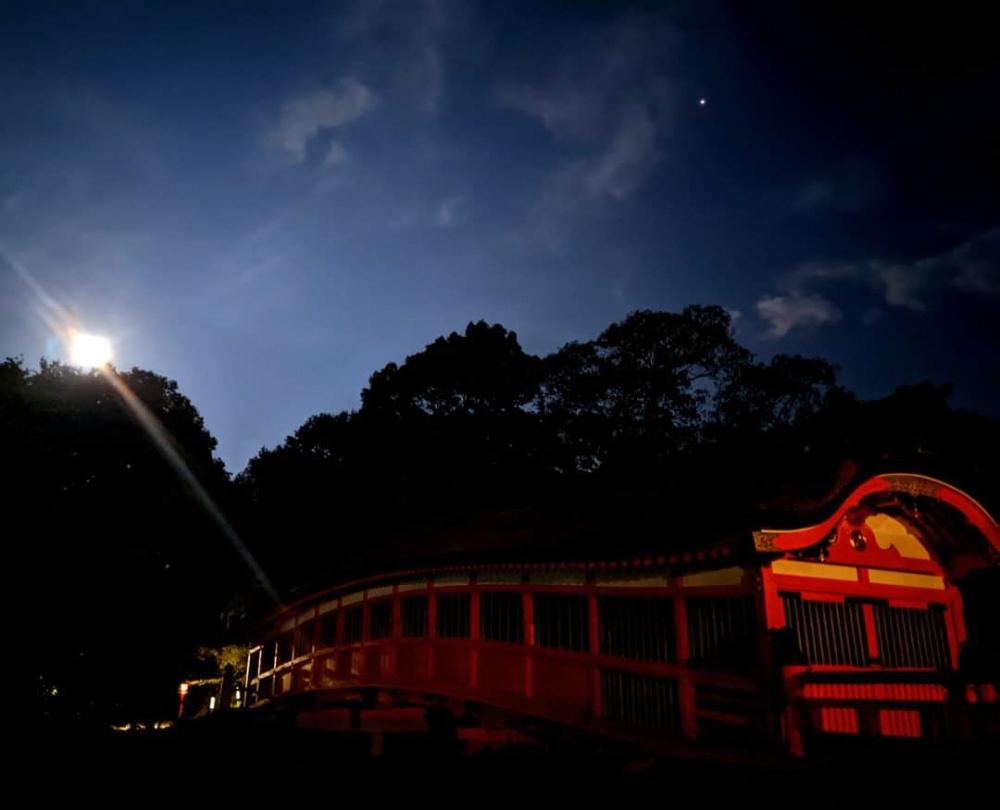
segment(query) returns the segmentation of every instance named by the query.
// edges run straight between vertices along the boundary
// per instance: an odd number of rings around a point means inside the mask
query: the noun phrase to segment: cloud
[[[870,209],[882,199],[886,184],[878,167],[869,162],[856,159],[838,161],[828,172],[790,191],[790,210],[798,214],[832,214],[851,215]]]
[[[454,195],[441,202],[434,214],[434,224],[441,228],[451,228],[460,223],[464,217],[465,201],[464,195]]]
[[[532,85],[502,87],[496,92],[499,106],[517,111],[537,121],[556,139],[567,142],[591,140],[597,133],[599,119],[603,111],[606,100],[601,92],[595,92],[593,87],[582,85],[577,86],[562,79],[557,79],[544,87]]]
[[[305,159],[309,143],[324,130],[332,130],[350,123],[362,117],[376,104],[376,97],[369,88],[353,77],[348,77],[338,81],[332,89],[325,89],[290,100],[284,104],[277,124],[267,139],[274,145],[290,154],[298,163]]]
[[[947,252],[906,263],[869,262],[862,272],[866,271],[872,284],[884,292],[886,303],[892,306],[904,307],[916,311],[927,311],[930,300],[936,293],[953,290],[976,294],[1000,295],[1000,228],[995,228],[963,243]]]
[[[402,3],[379,0],[363,0],[346,9],[340,31],[349,39],[392,44],[392,57],[387,61],[385,54],[379,54],[379,60],[392,67],[392,75],[388,83],[396,86],[421,110],[428,113],[437,113],[444,101],[447,87],[443,42],[456,14],[461,7],[443,0],[412,0]]]
[[[420,6],[422,11],[412,29],[412,38],[413,60],[409,70],[404,74],[417,101],[418,106],[426,112],[433,113],[438,111],[445,96],[445,75],[444,60],[439,42],[448,22],[444,3],[439,0],[426,0]]]
[[[785,337],[794,328],[817,326],[838,321],[842,315],[838,308],[830,301],[819,295],[805,295],[794,294],[786,295],[764,296],[756,302],[757,315],[769,325],[768,334],[775,338]]]
[[[784,284],[787,288],[801,292],[825,283],[846,281],[865,284],[879,292],[887,305],[919,312],[927,311],[934,296],[949,291],[988,295],[1000,295],[1000,228],[994,228],[978,235],[945,252],[906,262],[895,262],[878,259],[838,265],[813,264],[804,266],[791,275]]]
[[[596,205],[627,200],[648,182],[661,158],[661,145],[671,126],[674,94],[671,81],[662,71],[662,57],[674,40],[673,32],[635,20],[600,31],[591,39],[577,44],[551,73],[536,81],[503,84],[496,92],[498,106],[521,113],[541,125],[556,143],[574,154],[551,173],[542,194],[542,207],[566,209],[570,213],[578,212],[582,201]]]
[[[820,291],[832,286],[848,284],[867,287],[877,292],[887,306],[924,313],[932,307],[935,297],[951,292],[995,296],[1000,296],[1000,226],[986,231],[944,252],[905,262],[895,262],[878,259],[842,264],[811,263],[802,266],[781,280],[779,294],[762,297],[756,304],[757,315],[769,325],[768,334],[779,339],[798,326],[813,326],[838,321],[842,314]],[[861,318],[865,324],[875,323],[885,314],[877,307],[869,307]]]
[[[606,196],[619,200],[625,200],[642,185],[660,158],[656,143],[657,127],[646,107],[638,107],[623,118],[615,135],[607,149],[597,155],[587,166],[586,187],[592,197]]]
[[[338,141],[334,141],[329,144],[323,159],[323,165],[332,168],[336,168],[345,164],[347,160],[347,156],[345,148]]]

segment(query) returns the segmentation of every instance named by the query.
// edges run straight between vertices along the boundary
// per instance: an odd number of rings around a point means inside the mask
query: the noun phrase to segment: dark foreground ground
[[[382,756],[370,757],[368,739],[225,718],[223,722],[204,722],[166,731],[95,736],[52,735],[27,741],[10,750],[7,761],[14,766],[3,790],[9,807],[62,805],[89,806],[226,806],[245,810],[293,806],[371,808],[555,808],[726,807],[829,808],[996,807],[1000,801],[1000,757],[997,750],[979,745],[944,749],[907,746],[889,751],[874,751],[850,743],[837,752],[808,764],[753,766],[692,761],[650,761],[634,755],[595,753],[572,746],[522,746],[464,755],[421,734],[387,738]]]

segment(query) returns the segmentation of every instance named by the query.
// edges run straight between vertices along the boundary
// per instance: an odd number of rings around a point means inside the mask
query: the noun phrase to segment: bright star
[[[707,104],[707,100],[705,97],[701,97],[698,102],[700,106],[704,106]]]

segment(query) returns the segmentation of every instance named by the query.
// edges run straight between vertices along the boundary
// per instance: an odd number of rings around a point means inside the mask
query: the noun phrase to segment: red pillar
[[[874,617],[874,609],[872,604],[866,602],[862,605],[866,636],[867,648],[870,659],[875,660],[880,658],[880,653]]]
[[[392,628],[391,635],[393,639],[400,639],[402,636],[402,628],[401,605],[402,600],[397,590],[394,587],[394,591],[391,597],[391,604]]]
[[[480,595],[478,590],[473,590],[470,595],[470,622],[469,635],[470,639],[469,658],[469,689],[475,690],[478,686],[478,644],[480,637]]]
[[[534,622],[533,599],[531,592],[522,593],[523,619],[524,624],[523,629],[524,643],[526,648],[524,655],[524,691],[526,699],[532,699],[534,694],[533,649],[536,643]]]
[[[437,600],[436,596],[430,588],[428,588],[427,637],[433,640],[437,639]],[[433,679],[435,674],[435,659],[436,645],[433,641],[428,645],[427,674],[428,679]]]
[[[681,733],[685,738],[694,740],[697,735],[697,725],[695,701],[695,691],[688,667],[690,656],[690,647],[685,597],[677,595],[673,598],[677,664],[679,669],[678,686],[678,693]]]
[[[589,653],[593,656],[600,655],[600,621],[598,596],[591,593],[588,597],[588,638]],[[601,673],[599,665],[595,663],[591,667],[591,715],[597,719],[603,716],[601,687]]]

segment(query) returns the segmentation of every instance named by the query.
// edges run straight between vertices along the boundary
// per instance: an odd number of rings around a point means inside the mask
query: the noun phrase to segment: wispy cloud
[[[608,196],[618,200],[625,200],[645,182],[660,156],[657,146],[657,125],[646,105],[638,104],[623,114],[616,132],[608,147],[593,158],[586,167],[585,182],[587,190],[594,197]]]
[[[334,168],[341,166],[347,161],[347,154],[343,145],[336,141],[334,141],[329,144],[323,159],[323,165],[327,167]]]
[[[464,218],[466,202],[464,195],[458,194],[449,197],[442,201],[435,211],[434,220],[435,224],[441,228],[450,228],[460,224]]]
[[[602,30],[564,56],[553,71],[534,81],[509,82],[500,86],[495,95],[500,106],[520,113],[540,124],[565,153],[562,163],[549,171],[531,218],[535,222],[552,226],[590,210],[627,201],[649,182],[662,158],[665,138],[669,133],[673,117],[673,83],[663,71],[663,56],[677,38],[673,31],[634,20]]]
[[[949,290],[977,294],[1000,295],[1000,228],[994,228],[961,243],[949,251],[906,262],[872,259],[861,262],[841,264],[811,264],[803,266],[789,276],[785,283],[786,287],[796,290],[812,289],[821,284],[835,282],[853,282],[867,285],[879,292],[887,305],[922,312],[928,310],[935,295]]]
[[[768,335],[774,338],[784,337],[793,329],[805,327],[813,327],[838,321],[842,317],[842,313],[831,301],[817,294],[808,295],[793,294],[787,295],[764,296],[756,302],[757,315],[768,324]]]
[[[884,182],[876,165],[857,159],[841,161],[830,167],[828,171],[789,191],[791,211],[797,213],[813,213],[856,214],[876,204],[883,195]]]
[[[599,134],[601,117],[607,104],[606,92],[585,83],[577,83],[564,76],[551,77],[545,84],[505,86],[498,89],[497,100],[501,106],[520,112],[536,120],[557,139],[568,142],[592,140]]]
[[[965,241],[948,251],[905,262],[876,259],[850,263],[812,263],[803,265],[781,280],[779,294],[763,296],[756,305],[758,315],[769,324],[769,335],[780,338],[796,327],[834,322],[840,318],[840,311],[819,291],[845,284],[866,287],[876,292],[888,306],[922,313],[931,309],[935,297],[948,292],[961,292],[981,295],[1000,296],[1000,228],[993,228]],[[877,319],[870,307],[863,320],[867,323]]]
[[[446,98],[447,82],[443,44],[456,12],[456,5],[445,0],[412,0],[408,2],[386,2],[382,0],[360,0],[345,13],[340,30],[349,39],[393,43],[392,65],[394,73],[390,80],[421,110],[428,113],[437,113]]]
[[[377,102],[375,94],[364,84],[352,77],[340,79],[332,88],[320,90],[289,100],[283,105],[278,122],[268,135],[268,142],[290,154],[294,160],[301,162],[305,159],[310,142],[322,132],[336,129],[363,117]],[[339,157],[343,157],[342,146]]]
[[[873,261],[860,268],[859,272],[867,277],[872,284],[883,291],[887,304],[922,311],[928,310],[929,300],[939,291],[954,290],[977,294],[1000,295],[1000,228],[994,228],[967,241],[944,253],[905,263]]]

